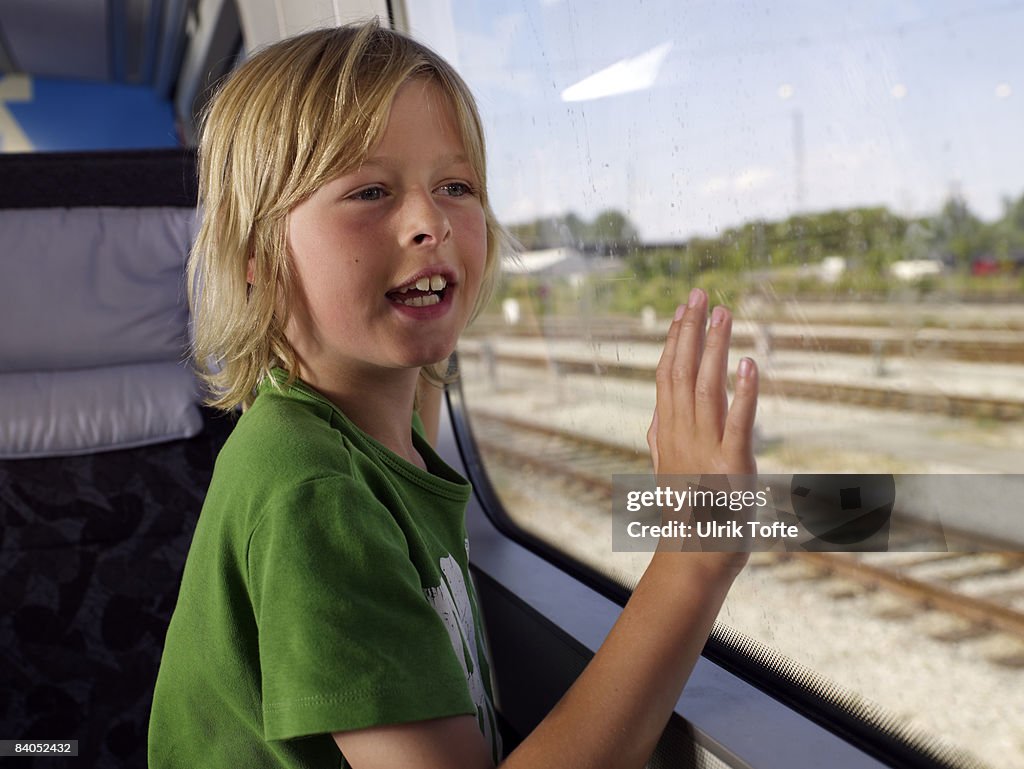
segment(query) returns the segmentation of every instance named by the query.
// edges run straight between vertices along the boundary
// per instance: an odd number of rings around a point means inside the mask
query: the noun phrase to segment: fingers
[[[656,372],[657,400],[662,424],[688,427],[694,423],[693,393],[703,347],[708,299],[702,290],[696,288],[691,291],[686,308],[679,308],[671,325]]]
[[[695,404],[695,417],[698,430],[707,435],[722,436],[728,407],[728,400],[726,390],[729,346],[731,337],[732,317],[726,308],[719,306],[712,311],[711,318],[694,392]]]
[[[659,467],[659,456],[657,443],[658,427],[658,412],[656,406],[652,419],[652,421],[647,433],[647,441],[653,465],[654,473],[657,474]]]
[[[679,338],[684,308],[680,306],[676,311],[673,321],[670,325],[664,346],[655,372],[656,388],[656,415],[660,409],[668,424],[672,420],[674,411],[672,402],[674,390],[671,374]]]
[[[738,366],[733,401],[727,415],[722,441],[723,449],[727,456],[753,459],[752,437],[756,413],[759,385],[758,370],[755,362],[749,358],[743,358]]]
[[[702,290],[694,289],[690,294],[686,307],[680,307],[670,327],[656,372],[657,402],[654,418],[647,436],[656,470],[660,467],[666,472],[691,472],[703,467],[732,467],[734,472],[747,472],[742,468],[753,467],[752,434],[757,402],[758,379],[756,366],[752,360],[744,359],[738,370],[734,400],[730,408],[727,393],[729,348],[732,328],[732,314],[724,307],[713,308],[708,325],[708,298]]]

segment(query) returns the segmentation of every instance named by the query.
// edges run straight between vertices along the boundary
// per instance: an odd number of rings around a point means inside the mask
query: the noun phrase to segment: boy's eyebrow
[[[464,153],[451,153],[437,157],[436,162],[438,167],[462,164],[470,164],[468,156]],[[399,165],[399,161],[386,156],[375,156],[364,159],[360,167],[375,166],[391,169]]]

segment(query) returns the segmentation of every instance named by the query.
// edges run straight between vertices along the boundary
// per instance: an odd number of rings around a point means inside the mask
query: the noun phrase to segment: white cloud
[[[736,191],[750,191],[764,186],[776,176],[775,171],[771,168],[755,166],[746,169],[740,172],[733,180],[733,186]]]
[[[728,178],[724,176],[716,176],[710,178],[701,185],[700,192],[704,195],[714,195],[722,192],[726,190],[730,187],[730,182]]]
[[[870,165],[876,167],[880,159],[880,148],[876,142],[868,140],[843,144],[829,143],[818,149],[809,151],[808,168],[814,176],[825,177],[838,171],[848,172]]]
[[[776,170],[762,166],[752,166],[741,170],[732,175],[718,175],[710,177],[700,185],[699,190],[704,197],[719,195],[725,193],[742,193],[754,191],[765,186],[777,176]]]

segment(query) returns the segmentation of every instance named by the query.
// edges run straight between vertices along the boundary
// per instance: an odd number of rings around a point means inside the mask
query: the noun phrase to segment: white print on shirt
[[[463,668],[470,694],[477,708],[478,720],[489,745],[497,745],[500,754],[500,736],[496,734],[496,724],[492,705],[487,697],[479,662],[480,648],[477,643],[476,632],[468,591],[461,568],[452,556],[448,555],[440,560],[439,566],[444,579],[438,587],[424,589],[426,598],[438,614],[447,629],[453,649]]]

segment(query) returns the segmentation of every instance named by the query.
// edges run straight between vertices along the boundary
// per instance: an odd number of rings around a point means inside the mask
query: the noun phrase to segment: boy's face
[[[451,353],[470,315],[481,284],[486,254],[486,229],[477,176],[470,164],[446,96],[432,81],[417,78],[404,84],[397,93],[383,137],[360,168],[327,183],[290,212],[286,229],[294,276],[286,334],[301,363],[303,376],[314,380],[338,374],[379,374],[381,369],[407,369],[441,361]]]

